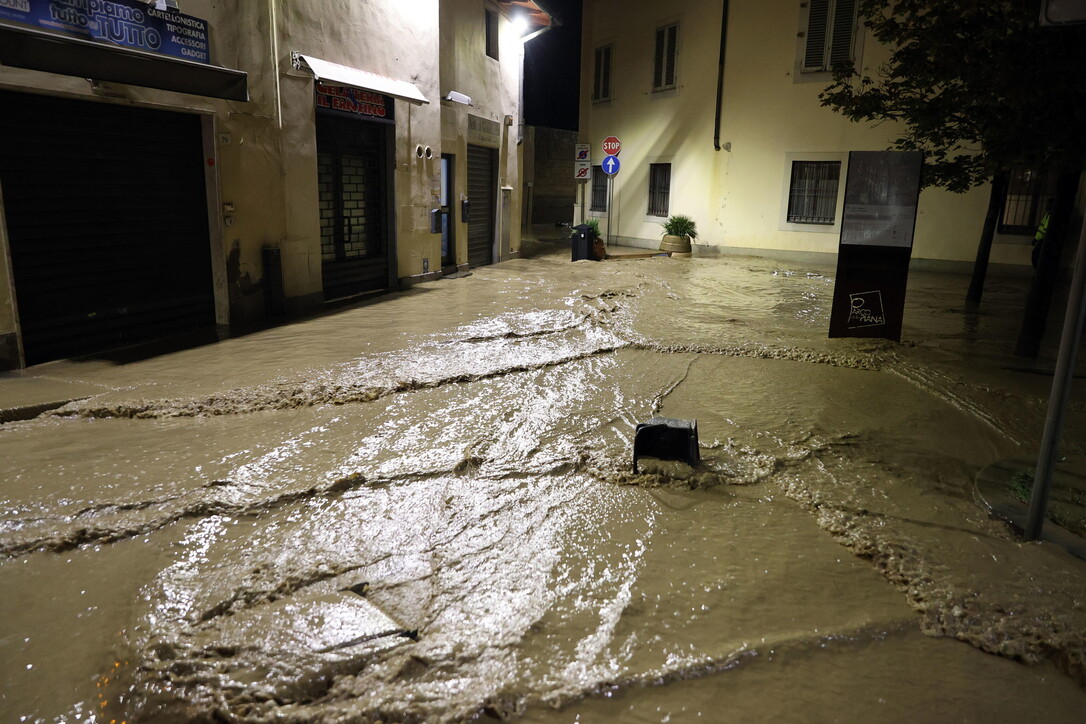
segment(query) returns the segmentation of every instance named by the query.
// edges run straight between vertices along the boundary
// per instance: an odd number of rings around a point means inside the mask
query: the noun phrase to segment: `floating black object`
[[[633,471],[638,472],[638,459],[643,456],[669,460],[682,460],[692,466],[696,465],[700,459],[697,428],[697,421],[660,417],[655,417],[646,422],[638,424],[635,431],[633,451]]]

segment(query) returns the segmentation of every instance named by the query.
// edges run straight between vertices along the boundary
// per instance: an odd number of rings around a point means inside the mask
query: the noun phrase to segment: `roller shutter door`
[[[80,355],[154,339],[215,323],[200,117],[194,115],[0,91],[0,175],[22,339],[27,364]]]
[[[472,145],[467,146],[467,187],[470,204],[468,227],[468,263],[472,266],[486,265],[493,263],[493,248],[495,227],[496,150]]]

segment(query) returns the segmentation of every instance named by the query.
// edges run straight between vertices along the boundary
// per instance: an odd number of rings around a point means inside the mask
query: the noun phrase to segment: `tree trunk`
[[[1030,288],[1021,328],[1014,354],[1021,357],[1036,358],[1044,335],[1049,308],[1059,275],[1059,266],[1064,239],[1069,228],[1080,177],[1080,171],[1062,173],[1057,182],[1055,203],[1035,274]]]
[[[967,301],[975,303],[979,303],[981,299],[990,257],[991,249],[999,217],[1002,211],[1008,183],[1008,176],[1004,171],[994,175],[991,184],[989,202],[975,261],[972,278],[967,294]]]

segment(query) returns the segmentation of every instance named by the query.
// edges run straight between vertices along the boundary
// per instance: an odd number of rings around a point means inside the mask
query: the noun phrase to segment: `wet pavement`
[[[532,256],[217,344],[118,365],[106,359],[52,363],[0,378],[0,406],[17,420],[0,425],[0,591],[0,721],[487,721],[575,722],[1016,720],[1079,721],[1086,702],[1086,564],[1052,543],[1021,543],[976,493],[976,473],[999,460],[1031,457],[1040,440],[1055,349],[1028,363],[1011,356],[1027,279],[991,278],[979,311],[964,307],[965,276],[912,273],[902,341],[826,339],[834,270],[745,257],[570,262],[563,242],[528,244]],[[675,462],[631,472],[633,428],[654,415],[698,420],[702,462],[695,470]],[[1086,446],[1086,394],[1076,380],[1063,447],[1069,469],[1081,470]]]

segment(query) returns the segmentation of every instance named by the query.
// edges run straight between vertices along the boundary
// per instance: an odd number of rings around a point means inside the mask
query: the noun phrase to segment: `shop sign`
[[[498,148],[501,143],[501,125],[496,121],[470,114],[469,113],[467,139],[469,143]]]
[[[134,0],[0,0],[0,21],[29,26],[47,33],[140,50],[171,57],[207,64],[211,63],[209,47],[209,28],[205,20]]]
[[[316,107],[355,117],[394,122],[394,101],[392,97],[348,86],[334,85],[316,82]]]

